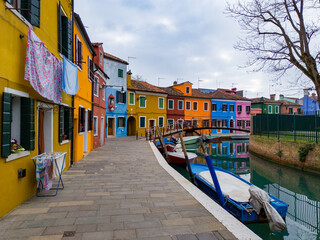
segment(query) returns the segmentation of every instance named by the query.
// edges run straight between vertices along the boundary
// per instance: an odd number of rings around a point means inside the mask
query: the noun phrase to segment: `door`
[[[149,128],[150,130],[154,130],[155,126],[155,119],[150,119],[149,122]]]
[[[221,120],[217,120],[217,128],[220,128],[218,129],[217,129],[217,133],[221,133],[221,128],[222,124]]]
[[[101,117],[100,130],[100,146],[103,146],[104,144],[104,117]]]
[[[115,119],[113,118],[108,118],[108,136],[114,136],[114,127]]]
[[[83,140],[83,152],[86,153],[87,151],[87,144],[88,128],[88,112],[86,108],[85,113],[85,118],[84,118],[85,120],[84,125]]]
[[[127,126],[127,135],[130,136],[134,136],[136,133],[136,121],[134,117],[130,116],[128,119],[127,124],[128,128]]]

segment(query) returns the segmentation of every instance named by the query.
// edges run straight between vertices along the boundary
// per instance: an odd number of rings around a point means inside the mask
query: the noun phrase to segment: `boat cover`
[[[249,202],[250,195],[249,190],[250,185],[244,182],[230,174],[220,171],[215,171],[220,185],[220,187],[224,195],[227,196],[235,201],[240,202]],[[199,176],[204,179],[213,186],[214,186],[213,181],[211,175],[209,171],[202,171],[204,172],[200,172]]]
[[[265,211],[269,224],[270,230],[273,232],[281,232],[285,230],[286,229],[286,225],[284,221],[278,212],[274,209],[272,205],[270,205],[271,198],[270,197],[266,192],[259,188],[253,185],[251,185],[249,189],[250,195],[250,203],[257,213],[259,214],[262,207]]]

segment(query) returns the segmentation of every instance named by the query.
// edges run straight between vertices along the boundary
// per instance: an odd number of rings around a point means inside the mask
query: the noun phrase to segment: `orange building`
[[[174,83],[173,88],[183,93],[185,102],[184,111],[184,119],[185,123],[184,124],[186,127],[191,126],[195,126],[202,127],[209,126],[210,120],[210,106],[211,98],[206,94],[197,89],[192,89],[192,83],[187,81],[180,84]],[[209,129],[201,132],[204,133],[209,133]]]
[[[74,156],[74,161],[78,161],[84,157],[89,152],[93,150],[93,141],[92,120],[93,116],[92,111],[92,88],[94,75],[93,72],[93,58],[95,55],[95,51],[79,15],[74,13],[74,61],[78,68],[78,72],[79,90],[74,97],[74,148],[73,152]]]

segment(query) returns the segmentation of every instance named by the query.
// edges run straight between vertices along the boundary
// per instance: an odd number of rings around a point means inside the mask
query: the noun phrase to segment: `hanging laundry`
[[[78,71],[77,66],[70,61],[70,60],[65,57],[63,57],[63,83],[62,87],[64,92],[71,95],[75,95],[79,89],[78,82]]]
[[[42,96],[56,103],[62,103],[62,62],[53,54],[49,50],[33,31],[31,28],[29,28],[26,57],[25,70],[25,74],[24,78],[29,81],[32,87]]]
[[[52,187],[53,168],[53,160],[49,158],[46,158],[44,162],[45,162],[45,166],[43,182],[43,186],[45,190],[50,190]]]

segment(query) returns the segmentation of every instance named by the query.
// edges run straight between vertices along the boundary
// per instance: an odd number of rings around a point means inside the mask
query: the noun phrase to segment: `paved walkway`
[[[134,137],[108,139],[105,146],[95,150],[63,174],[65,189],[59,192],[56,197],[44,198],[33,197],[11,212],[0,220],[0,239],[44,239],[48,240],[59,239],[126,239],[175,240],[237,239],[158,164],[148,142],[142,140],[136,141]]]

